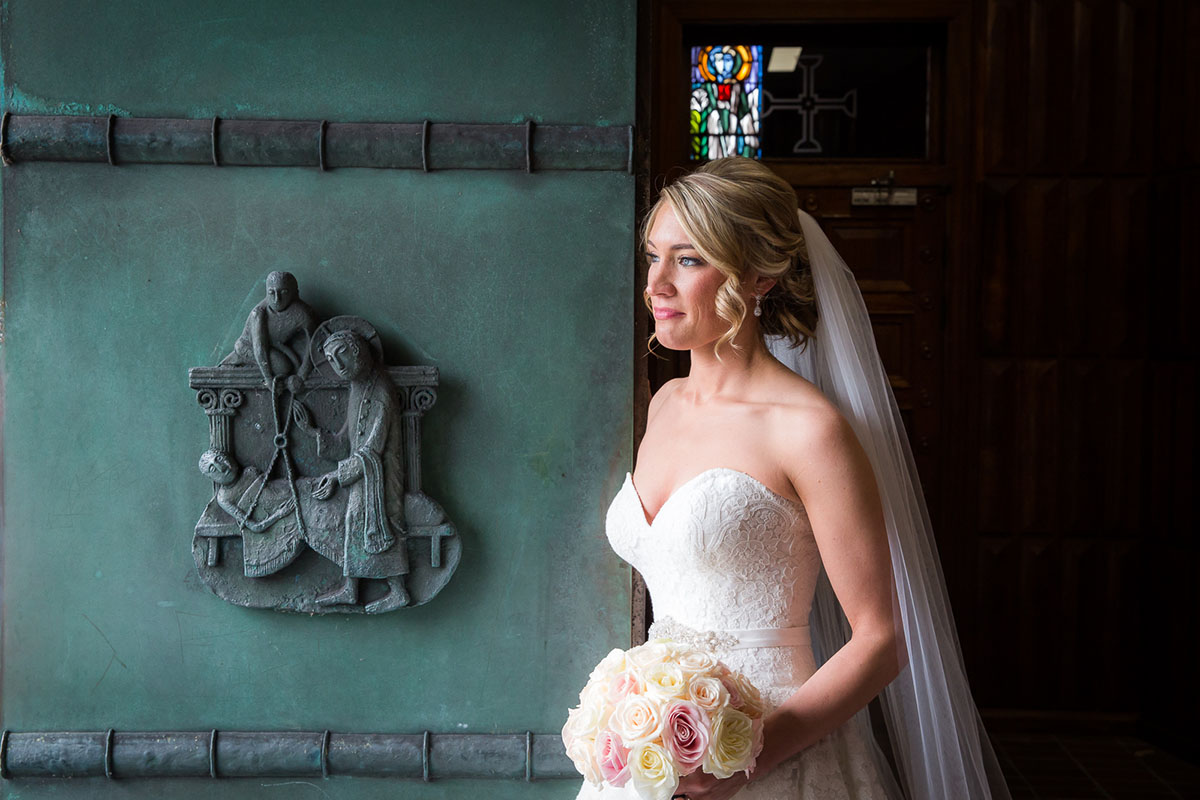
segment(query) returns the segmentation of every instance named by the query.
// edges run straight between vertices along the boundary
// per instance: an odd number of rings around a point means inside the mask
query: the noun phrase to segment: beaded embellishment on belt
[[[651,640],[658,638],[665,638],[700,649],[712,651],[733,649],[738,645],[739,639],[730,633],[710,630],[700,631],[678,622],[671,617],[667,616],[654,621],[649,628],[648,635]]]

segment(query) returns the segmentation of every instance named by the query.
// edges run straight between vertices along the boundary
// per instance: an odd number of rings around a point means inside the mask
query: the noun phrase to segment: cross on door
[[[824,57],[820,55],[800,56],[797,67],[802,73],[803,90],[797,97],[778,99],[764,89],[767,106],[763,114],[764,118],[777,110],[795,110],[801,118],[801,137],[793,147],[793,152],[799,154],[818,154],[823,152],[822,146],[814,137],[814,122],[817,113],[823,110],[840,110],[852,119],[856,117],[857,107],[857,89],[851,89],[839,98],[825,98],[817,95],[815,84],[816,72]]]

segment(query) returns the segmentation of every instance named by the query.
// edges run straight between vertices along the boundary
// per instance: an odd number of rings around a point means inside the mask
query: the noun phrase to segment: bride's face
[[[706,262],[690,241],[687,234],[680,225],[672,208],[668,202],[657,213],[648,235],[646,248],[648,261],[647,291],[653,310],[657,340],[672,350],[696,349],[711,345],[730,327],[716,312],[717,291],[727,278],[717,268]]]

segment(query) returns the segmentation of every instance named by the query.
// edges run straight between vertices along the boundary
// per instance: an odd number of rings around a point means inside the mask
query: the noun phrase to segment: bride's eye
[[[653,253],[646,253],[646,260],[650,263],[656,263],[659,259],[658,255]]]
[[[679,263],[684,266],[704,266],[704,262],[700,258],[689,256],[680,256]]]

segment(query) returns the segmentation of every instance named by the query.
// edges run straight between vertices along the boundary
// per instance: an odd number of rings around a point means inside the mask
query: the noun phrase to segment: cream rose
[[[643,800],[669,800],[678,787],[679,779],[670,757],[664,748],[657,744],[646,744],[633,749],[630,754],[628,765],[631,780],[635,790]]]
[[[748,770],[753,766],[757,753],[756,747],[761,750],[761,725],[756,729],[755,721],[742,712],[727,707],[714,715],[709,750],[702,764],[703,770],[719,778],[729,778],[733,773],[743,770]]]
[[[678,654],[676,662],[685,676],[690,677],[695,675],[711,673],[718,663],[712,654],[698,649],[688,649]]]
[[[644,685],[644,691],[648,695],[666,700],[678,699],[683,697],[687,689],[687,682],[683,672],[678,665],[672,662],[654,663],[645,668],[642,677]]]
[[[710,715],[727,706],[729,702],[729,694],[725,687],[719,679],[705,675],[693,676],[689,681],[686,697]]]
[[[663,724],[663,701],[643,695],[629,695],[615,707],[609,721],[610,727],[621,736],[626,746],[632,748],[649,743],[661,735]]]

